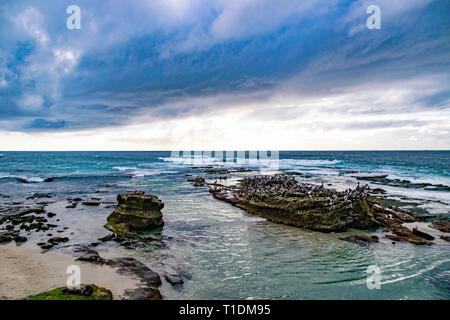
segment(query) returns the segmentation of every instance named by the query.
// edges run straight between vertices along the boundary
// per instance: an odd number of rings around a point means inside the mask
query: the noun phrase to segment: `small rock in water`
[[[203,177],[199,176],[200,177],[195,178],[194,182],[194,186],[198,187],[201,186],[205,186],[205,179]]]
[[[432,236],[424,232],[417,229],[418,228],[413,228],[412,231],[412,233],[418,236],[427,240],[433,240],[436,239]]]
[[[88,206],[99,206],[100,204],[100,202],[88,201],[84,202],[82,202],[83,205]]]
[[[16,236],[15,238],[14,236],[14,241],[17,242],[22,242],[22,243],[27,241],[28,239],[26,237],[20,236]]]
[[[343,238],[339,238],[342,240],[359,244],[376,243],[380,242],[379,241],[377,236],[368,237],[363,235],[354,235]]]
[[[53,245],[56,245],[60,243],[68,242],[69,240],[69,238],[65,237],[55,237],[51,238],[47,241]]]
[[[117,234],[128,237],[139,237],[134,231],[156,229],[154,228],[162,227],[164,223],[162,217],[161,209],[164,207],[164,203],[157,197],[145,194],[145,192],[136,191],[128,194],[119,194],[117,198],[118,204],[114,211],[108,216],[105,227]]]
[[[184,283],[183,279],[180,276],[176,275],[164,275],[165,278],[171,285],[176,286],[182,285]]]
[[[12,241],[12,237],[8,235],[0,234],[0,243],[4,243]]]
[[[102,264],[106,263],[106,260],[100,257],[98,253],[97,252],[93,252],[91,253],[87,253],[76,259],[77,261],[81,261],[98,263]]]
[[[103,242],[105,242],[113,240],[115,238],[115,234],[111,234],[109,235],[108,235],[98,239],[99,240]]]

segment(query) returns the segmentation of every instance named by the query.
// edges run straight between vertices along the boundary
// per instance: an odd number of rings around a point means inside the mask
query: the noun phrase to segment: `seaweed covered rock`
[[[112,214],[107,219],[108,223],[104,226],[114,232],[120,235],[127,236],[137,236],[132,231],[145,230],[151,230],[163,226],[164,222],[163,222],[161,210],[164,206],[164,203],[155,196],[145,194],[144,192],[135,192],[127,194],[119,194],[117,198],[118,204]]]
[[[25,300],[112,300],[113,296],[110,290],[94,285],[81,285],[80,289],[70,289],[66,287],[62,287],[25,298]]]

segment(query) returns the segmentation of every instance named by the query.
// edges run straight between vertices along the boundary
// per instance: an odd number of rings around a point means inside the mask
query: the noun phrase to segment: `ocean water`
[[[448,217],[450,213],[450,151],[340,152],[280,152],[276,169],[262,161],[242,163],[237,159],[223,163],[215,158],[203,158],[193,164],[189,159],[174,158],[170,152],[2,152],[0,154],[0,215],[10,214],[21,209],[45,205],[47,210],[57,214],[49,221],[58,224],[61,234],[70,238],[69,244],[89,244],[110,233],[103,226],[112,210],[118,193],[136,190],[144,190],[159,197],[165,204],[163,211],[165,225],[160,232],[161,240],[136,249],[127,249],[113,242],[101,243],[96,249],[105,257],[132,256],[162,274],[179,274],[186,280],[182,287],[174,288],[163,279],[162,294],[166,299],[450,299],[450,243],[438,238],[440,233],[423,222],[409,224],[437,237],[432,246],[421,246],[398,242],[394,244],[379,230],[360,231],[350,230],[343,234],[324,234],[272,223],[212,198],[206,187],[194,187],[185,174],[204,175],[204,166],[225,167],[248,167],[256,172],[235,172],[228,175],[230,181],[261,172],[265,174],[283,171],[294,171],[302,174],[295,177],[300,181],[319,184],[338,189],[355,188],[358,176],[387,176],[377,181],[358,181],[386,191],[385,198],[416,214]],[[367,247],[339,240],[343,236],[356,233],[377,234],[381,242]],[[73,209],[67,208],[69,197],[93,198],[100,199],[101,205],[97,207],[79,206]],[[381,288],[370,290],[367,286],[368,266],[380,267]],[[38,232],[30,235],[24,246],[36,247],[36,243],[48,240],[47,234]],[[34,193],[49,194],[52,198],[26,199]],[[213,181],[220,177],[216,174],[206,176]]]

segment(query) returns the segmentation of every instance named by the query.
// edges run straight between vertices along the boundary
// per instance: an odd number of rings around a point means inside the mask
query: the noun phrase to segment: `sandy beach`
[[[81,282],[84,284],[93,284],[110,290],[113,295],[113,299],[122,299],[125,289],[133,289],[137,287],[137,280],[131,277],[118,274],[115,269],[105,265],[101,266],[90,263],[75,261],[75,258],[70,256],[52,252],[42,253],[39,249],[26,248],[17,246],[1,245],[0,250],[0,299],[22,299],[28,296],[51,290],[66,285],[66,281],[69,276],[66,272],[67,267],[71,265],[78,265],[81,270]]]

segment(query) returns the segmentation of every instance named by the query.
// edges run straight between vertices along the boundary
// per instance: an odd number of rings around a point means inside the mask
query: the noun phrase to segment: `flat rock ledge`
[[[141,238],[135,231],[146,231],[162,227],[164,224],[163,218],[161,210],[164,206],[163,202],[155,196],[146,194],[142,191],[137,191],[127,194],[119,194],[117,198],[118,204],[113,212],[108,217],[105,227],[111,231],[122,236],[136,238]]]
[[[137,278],[140,282],[140,287],[133,289],[129,289],[125,291],[125,299],[134,300],[161,300],[162,298],[161,294],[158,288],[162,282],[159,274],[153,271],[143,263],[133,258],[125,257],[126,258],[109,259],[105,259],[100,256],[99,253],[94,250],[86,248],[86,250],[79,250],[85,253],[75,260],[97,264],[104,265],[104,264],[116,269],[117,273]]]
[[[342,192],[310,184],[300,183],[292,176],[278,175],[274,176],[256,176],[243,179],[238,185],[230,186],[215,184],[208,190],[215,198],[227,202],[246,211],[251,214],[255,214],[263,217],[272,222],[293,226],[309,230],[323,232],[343,232],[351,228],[363,230],[382,227],[385,231],[391,233],[385,236],[396,241],[404,241],[416,244],[432,244],[430,235],[407,228],[401,224],[405,222],[413,222],[418,219],[415,215],[385,207],[378,203],[376,197],[371,195],[368,186],[360,187],[358,183],[357,189],[348,189]],[[357,239],[347,239],[345,240],[360,243],[377,243],[360,235]]]

